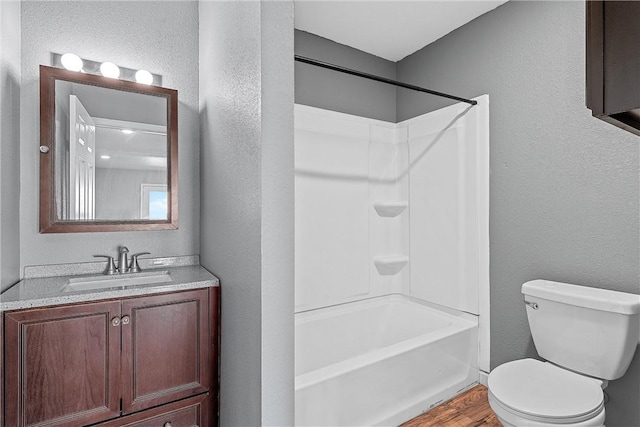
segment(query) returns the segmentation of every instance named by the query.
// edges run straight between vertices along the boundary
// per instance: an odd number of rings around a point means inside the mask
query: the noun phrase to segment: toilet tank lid
[[[522,285],[522,294],[530,296],[537,297],[566,304],[598,310],[612,312],[629,315],[640,314],[640,295],[598,288],[576,285],[546,280],[538,279],[527,282]]]

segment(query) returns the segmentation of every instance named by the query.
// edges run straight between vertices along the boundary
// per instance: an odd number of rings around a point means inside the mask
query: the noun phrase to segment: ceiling
[[[313,0],[295,0],[295,28],[320,36],[394,62],[398,61],[440,38],[459,27],[506,2],[506,0],[489,1],[485,0],[459,1],[455,0],[443,1],[420,0],[408,1],[393,0],[379,1],[363,0],[335,1]]]

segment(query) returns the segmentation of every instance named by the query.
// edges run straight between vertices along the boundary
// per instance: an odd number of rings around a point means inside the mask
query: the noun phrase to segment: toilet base
[[[605,411],[603,410],[598,415],[593,418],[576,423],[560,424],[525,419],[510,412],[503,408],[501,404],[497,402],[489,391],[489,403],[497,418],[504,427],[606,427],[604,423],[605,419]]]
[[[509,423],[509,422],[496,415],[497,419],[501,423],[503,427],[551,427],[566,426],[573,427],[578,426],[584,424],[547,424],[531,421],[530,420],[531,424],[526,423],[521,423],[517,425]],[[600,424],[596,427],[607,427],[603,424]],[[595,425],[591,424],[589,426],[597,426]]]

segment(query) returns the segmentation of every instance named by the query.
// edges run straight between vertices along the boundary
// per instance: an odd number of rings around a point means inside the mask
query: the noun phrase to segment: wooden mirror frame
[[[40,65],[40,196],[39,217],[40,233],[64,233],[87,232],[162,230],[178,228],[178,92],[175,90],[62,69]],[[57,80],[162,97],[167,99],[167,198],[168,211],[166,220],[95,220],[91,221],[75,220],[61,220],[56,217],[56,194],[54,173],[55,133],[55,84]]]

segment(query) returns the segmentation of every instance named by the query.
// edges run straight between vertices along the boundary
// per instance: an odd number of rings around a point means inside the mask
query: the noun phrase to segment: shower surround
[[[489,104],[487,94],[476,99],[479,105],[457,104],[396,124],[299,105],[295,107],[296,385],[296,425],[393,425],[408,420],[478,381],[482,371],[489,371],[489,250],[488,217],[489,193]]]

